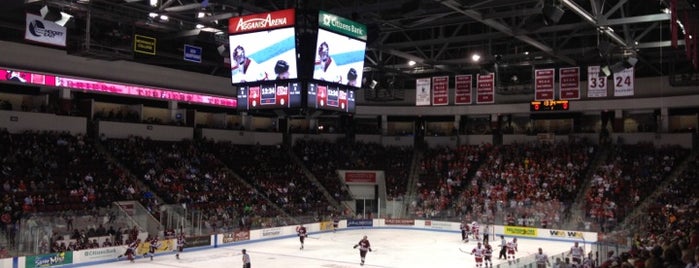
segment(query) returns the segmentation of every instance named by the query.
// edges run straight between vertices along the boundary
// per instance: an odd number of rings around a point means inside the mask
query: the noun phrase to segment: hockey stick
[[[466,251],[460,248],[459,247],[459,251],[464,252],[462,253],[470,254],[471,252]]]
[[[306,238],[318,240],[321,238],[317,237],[313,236],[314,237],[309,236],[306,236]]]

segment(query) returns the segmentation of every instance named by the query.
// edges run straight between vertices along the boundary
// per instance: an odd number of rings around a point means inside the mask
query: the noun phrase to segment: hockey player
[[[360,257],[361,260],[360,265],[364,265],[367,252],[371,252],[372,251],[370,243],[366,235],[357,243],[352,247],[355,248],[355,249],[359,247]]]
[[[154,254],[161,244],[159,241],[157,236],[156,236],[151,239],[149,247],[148,252],[143,254],[144,258],[149,255],[151,261],[153,260]]]
[[[475,221],[474,220],[471,224],[471,233],[473,237],[476,241],[479,241],[480,239],[480,228],[477,222]]]
[[[477,246],[471,251],[471,255],[474,255],[477,268],[483,267],[483,261],[485,250],[480,242],[478,242]]]
[[[305,239],[308,235],[307,236],[307,231],[306,227],[302,226],[304,225],[302,224],[298,226],[297,225],[296,231],[300,241],[301,245],[300,249],[303,250],[304,248],[304,243]]]
[[[182,252],[183,252],[184,246],[186,243],[185,237],[184,234],[180,234],[177,238],[177,250],[176,259],[179,259],[181,251]]]
[[[467,222],[464,219],[461,224],[460,226],[461,232],[462,241],[466,243],[469,242],[468,236],[470,232],[470,228]]]
[[[142,240],[138,239],[128,244],[127,248],[124,254],[118,256],[117,259],[119,259],[124,256],[126,256],[129,261],[133,263],[134,261],[134,255],[136,254],[136,250],[139,246],[141,241]]]
[[[568,251],[568,255],[572,255],[572,262],[577,266],[581,265],[584,254],[584,250],[583,248],[579,246],[579,242],[575,242],[573,247],[571,247],[569,253]]]
[[[537,266],[535,267],[540,268],[545,268],[549,265],[550,265],[547,254],[543,253],[542,248],[538,248],[538,253],[535,254],[535,261]]]
[[[518,251],[517,246],[517,238],[513,238],[512,241],[508,242],[506,248],[507,246],[507,259],[509,264],[512,264],[515,260],[515,253]]]
[[[492,259],[493,249],[491,245],[489,243],[485,242],[484,245],[485,250],[484,251],[484,267],[488,267],[492,268],[493,266]]]

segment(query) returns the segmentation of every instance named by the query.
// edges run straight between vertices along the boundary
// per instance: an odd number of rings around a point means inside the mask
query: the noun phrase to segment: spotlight
[[[478,54],[473,54],[471,57],[472,61],[477,62],[480,60],[481,56]]]
[[[370,89],[374,89],[377,85],[379,83],[375,80],[373,80],[368,84],[370,85],[368,85]]]
[[[632,68],[638,62],[638,58],[634,57],[630,57],[623,61],[624,68]]]
[[[217,49],[218,53],[222,56],[228,56],[227,50],[228,50],[226,45],[224,44],[223,44],[217,47]]]
[[[607,65],[600,67],[600,72],[598,76],[603,77],[607,77],[611,76],[612,72],[609,66]]]
[[[55,8],[47,6],[43,6],[40,10],[40,13],[43,19],[45,20],[54,22],[60,20],[62,17],[61,12]]]
[[[63,27],[65,27],[72,18],[73,16],[67,13],[62,12],[58,9],[53,7],[45,6],[43,6],[40,10],[41,15],[44,20],[51,21]]]

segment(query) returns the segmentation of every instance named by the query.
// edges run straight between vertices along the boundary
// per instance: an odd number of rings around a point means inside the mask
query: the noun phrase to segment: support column
[[[70,114],[72,110],[72,99],[71,90],[68,88],[59,88],[59,108],[57,112],[60,114]]]
[[[318,131],[318,119],[314,118],[310,119],[309,120],[309,132],[312,133],[317,133]]]
[[[660,132],[663,133],[668,133],[669,131],[669,111],[667,107],[662,107],[660,110],[660,117],[657,119],[659,120],[658,124],[660,128]]]
[[[618,133],[622,133],[625,131],[624,128],[624,115],[623,117],[624,111],[622,110],[614,110],[614,118],[612,128],[613,126],[613,132]]]
[[[380,118],[380,131],[381,135],[387,135],[388,133],[388,124],[387,115],[381,115]]]
[[[455,118],[453,124],[453,130],[451,134],[452,135],[458,135],[459,133],[459,128],[461,120],[461,115],[455,115]]]
[[[241,115],[241,122],[243,129],[244,130],[248,131],[252,130],[252,116],[247,113],[248,112],[243,112]]]

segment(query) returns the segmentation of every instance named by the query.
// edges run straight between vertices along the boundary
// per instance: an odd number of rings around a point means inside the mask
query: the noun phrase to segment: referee
[[[507,243],[503,235],[499,236],[501,237],[500,245],[499,245],[501,249],[500,250],[498,259],[507,259],[506,254],[506,248]]]
[[[247,254],[245,249],[242,249],[242,256],[243,268],[251,268],[250,256]]]

